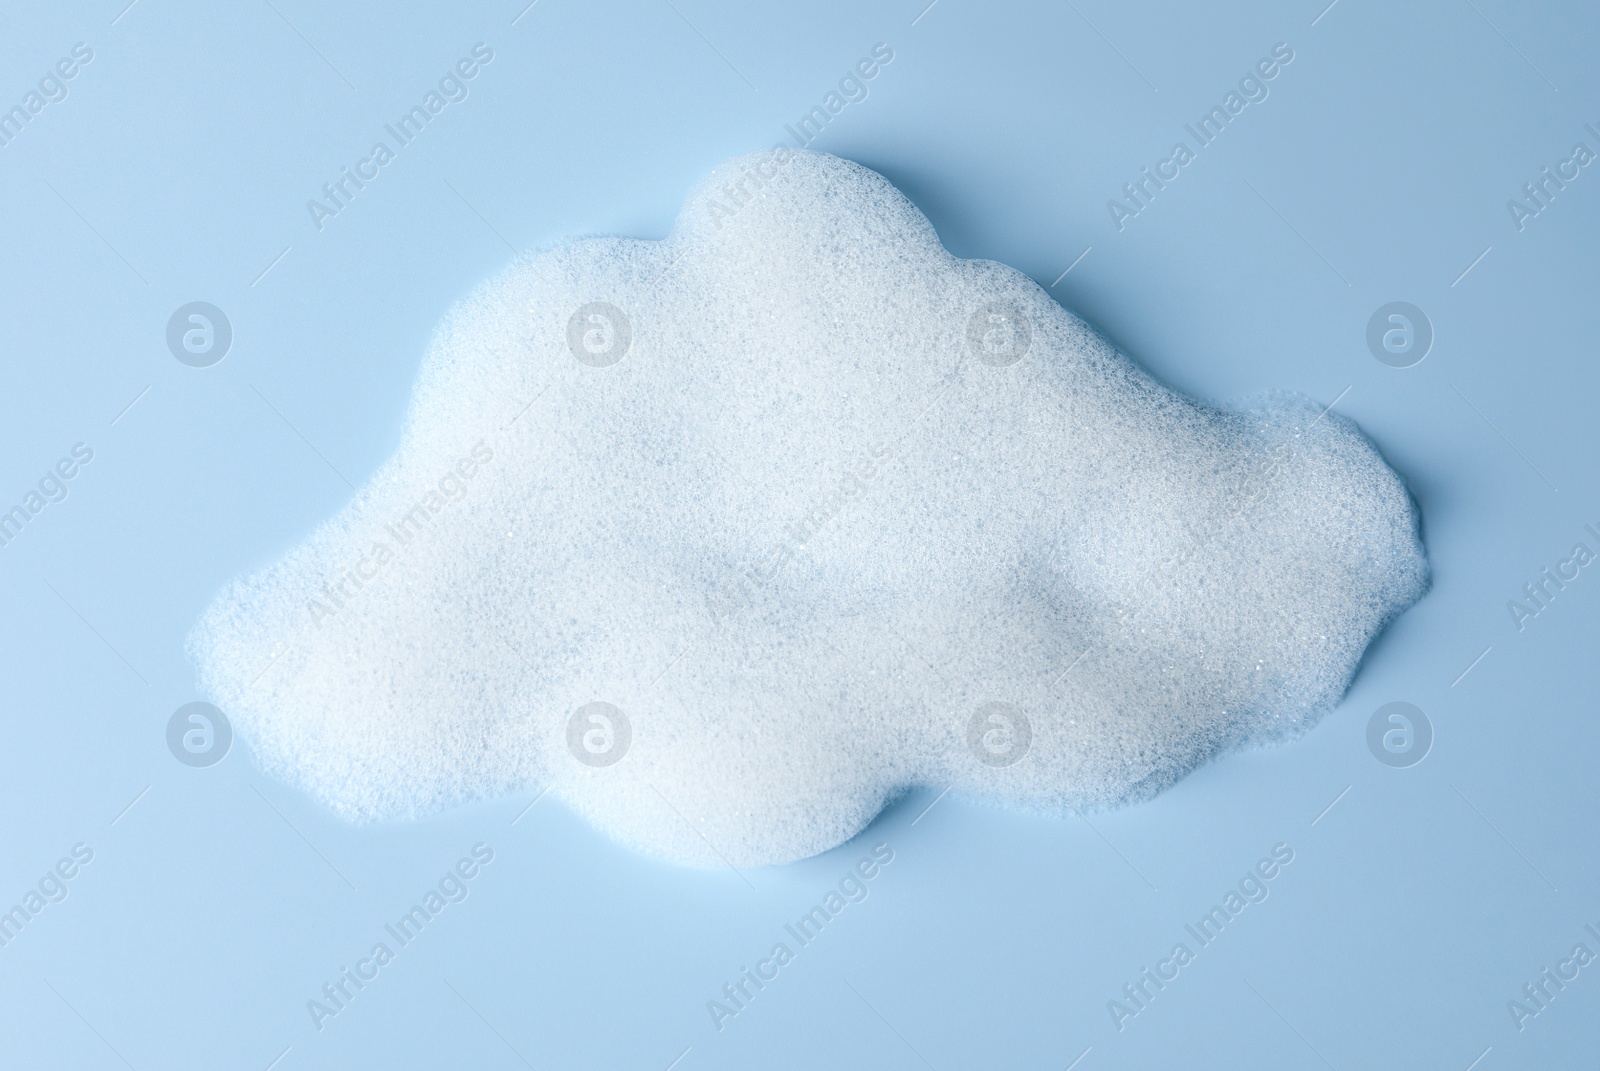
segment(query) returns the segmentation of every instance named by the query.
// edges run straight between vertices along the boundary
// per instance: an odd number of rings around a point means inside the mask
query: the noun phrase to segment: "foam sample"
[[[845,842],[908,787],[929,786],[1057,814],[1148,798],[1221,750],[1296,735],[1338,701],[1372,637],[1425,591],[1428,569],[1406,488],[1352,423],[1303,399],[1277,396],[1235,411],[1195,403],[1159,384],[1017,270],[950,256],[923,215],[879,174],[828,155],[780,150],[733,159],[702,182],[666,240],[586,239],[516,263],[449,312],[424,361],[398,448],[347,506],[274,565],[230,583],[205,612],[188,641],[202,690],[226,711],[262,766],[356,822],[425,813],[472,799],[547,789],[616,839],[673,861],[741,867],[797,860]]]

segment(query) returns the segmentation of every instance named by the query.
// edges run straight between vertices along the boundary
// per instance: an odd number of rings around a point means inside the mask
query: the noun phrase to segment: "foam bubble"
[[[1222,749],[1301,732],[1341,696],[1368,641],[1425,590],[1427,567],[1404,485],[1352,424],[1305,401],[1277,397],[1235,412],[1200,405],[1164,388],[1013,268],[949,256],[920,212],[877,173],[827,155],[778,151],[731,160],[702,183],[665,241],[583,240],[516,264],[456,307],[441,325],[422,369],[399,448],[349,504],[277,564],[232,583],[207,610],[189,641],[203,690],[226,710],[262,765],[353,821],[427,812],[468,799],[545,787],[619,840],[679,862],[748,866],[803,858],[851,838],[897,793],[924,784],[1054,812],[1148,797]]]

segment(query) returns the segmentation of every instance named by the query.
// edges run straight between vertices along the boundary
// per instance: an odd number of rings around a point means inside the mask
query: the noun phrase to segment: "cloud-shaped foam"
[[[1222,749],[1301,731],[1339,699],[1373,635],[1424,591],[1427,569],[1408,492],[1353,425],[1306,402],[1279,398],[1239,412],[1207,408],[1164,388],[1013,268],[949,256],[920,211],[878,174],[827,155],[778,151],[735,159],[704,180],[666,240],[587,239],[515,264],[448,314],[422,367],[400,446],[351,503],[275,565],[233,582],[206,611],[189,642],[203,689],[228,712],[263,766],[354,821],[413,814],[484,796],[546,788],[622,842],[685,863],[746,866],[804,858],[849,839],[900,791],[925,784],[1053,812],[1146,798]]]

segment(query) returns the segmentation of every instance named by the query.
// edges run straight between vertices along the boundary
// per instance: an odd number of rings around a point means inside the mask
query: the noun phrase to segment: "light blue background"
[[[5,723],[0,907],[19,897],[77,841],[96,858],[0,955],[4,1068],[572,1068],[925,1068],[1205,1067],[1482,1069],[1593,1066],[1600,1035],[1600,964],[1589,968],[1520,1033],[1505,1005],[1600,922],[1595,707],[1600,578],[1589,569],[1519,634],[1505,604],[1600,520],[1594,362],[1600,168],[1590,167],[1519,233],[1505,203],[1600,123],[1593,8],[1491,0],[1307,3],[985,3],[923,0],[754,6],[703,0],[542,1],[451,5],[206,3],[11,4],[0,46],[0,102],[8,107],[79,40],[96,57],[0,156],[6,254],[0,261],[0,500],[8,507],[79,440],[96,458],[0,557],[0,661]],[[662,236],[691,183],[726,156],[770,145],[879,41],[896,57],[815,144],[885,173],[922,207],[955,254],[1009,262],[1046,286],[1090,250],[1051,291],[1173,386],[1221,402],[1281,387],[1333,402],[1372,435],[1419,499],[1435,587],[1375,644],[1345,702],[1298,743],[1223,758],[1150,803],[1085,822],[1024,817],[947,798],[921,792],[889,810],[856,842],[808,862],[739,876],[662,866],[613,846],[551,800],[511,797],[412,824],[353,829],[254,769],[244,744],[210,770],[181,767],[164,747],[167,716],[196,694],[181,644],[197,613],[226,578],[271,559],[339,507],[390,451],[429,332],[449,306],[513,255],[587,233]],[[497,853],[471,890],[319,1033],[304,1006],[478,840]],[[704,1006],[878,840],[898,853],[870,890],[720,1033]],[[496,52],[470,89],[319,234],[304,204],[480,40]],[[1105,1005],[1277,841],[1297,856],[1249,910],[1120,1033]],[[1280,42],[1296,57],[1222,137],[1119,234],[1105,205]],[[1408,770],[1380,766],[1364,744],[1368,715],[1396,698],[1421,706],[1438,735],[1427,760]],[[225,308],[236,330],[232,353],[213,369],[185,368],[164,347],[167,316],[193,299]],[[1368,316],[1393,299],[1419,304],[1438,332],[1428,359],[1403,371],[1376,362],[1363,342]]]

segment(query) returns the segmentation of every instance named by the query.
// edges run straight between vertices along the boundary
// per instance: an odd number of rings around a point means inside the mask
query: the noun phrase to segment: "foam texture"
[[[229,714],[261,765],[354,821],[420,814],[472,799],[547,789],[621,842],[682,863],[741,867],[800,859],[844,842],[908,787],[930,786],[1057,813],[1147,798],[1221,750],[1303,731],[1342,696],[1370,639],[1426,589],[1427,569],[1411,497],[1354,424],[1287,396],[1230,411],[1195,403],[1162,386],[1015,269],[949,256],[926,218],[879,174],[829,155],[778,151],[734,159],[705,179],[665,240],[586,239],[516,263],[449,313],[425,358],[398,449],[346,507],[275,564],[229,584],[189,638],[201,688]]]

